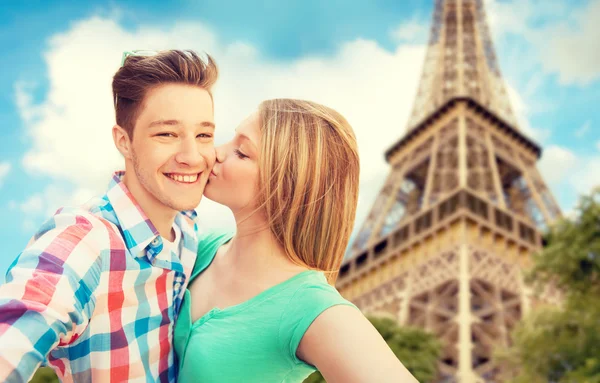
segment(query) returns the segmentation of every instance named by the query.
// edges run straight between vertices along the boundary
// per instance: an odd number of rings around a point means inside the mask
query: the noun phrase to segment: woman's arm
[[[350,306],[338,305],[327,309],[315,319],[304,335],[298,347],[297,354],[298,358],[318,368],[328,383],[360,383],[373,382],[384,383],[388,382],[399,383],[403,382],[414,383],[419,383],[397,358],[381,336],[374,327],[360,311]]]

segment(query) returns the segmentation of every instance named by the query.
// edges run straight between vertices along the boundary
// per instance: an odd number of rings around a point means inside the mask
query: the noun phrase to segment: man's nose
[[[202,155],[198,144],[195,139],[188,139],[182,142],[178,152],[176,156],[176,161],[181,164],[185,164],[191,167],[196,167],[206,162]]]
[[[224,145],[222,145],[218,147],[215,147],[216,157],[216,161],[219,162],[223,162],[225,159],[225,150]]]

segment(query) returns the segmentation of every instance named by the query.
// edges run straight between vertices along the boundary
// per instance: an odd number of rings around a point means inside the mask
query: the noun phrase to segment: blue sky
[[[235,126],[261,99],[278,96],[312,98],[337,108],[351,120],[359,138],[363,168],[358,220],[363,220],[387,172],[382,154],[390,142],[402,135],[420,74],[434,0],[378,1],[316,1],[268,1],[260,9],[241,1],[122,2],[114,1],[33,1],[4,5],[0,12],[0,59],[2,63],[0,86],[0,240],[4,245],[0,260],[0,276],[42,222],[60,205],[78,203],[103,190],[112,170],[121,163],[110,141],[110,129],[114,120],[110,102],[110,75],[118,68],[121,50],[131,49],[189,48],[211,52],[221,66],[221,77],[215,93],[218,141],[225,141]],[[579,194],[600,183],[600,54],[600,29],[595,21],[600,17],[600,0],[485,0],[498,59],[522,130],[545,148],[539,167],[564,212],[571,212]],[[217,207],[203,201],[205,225],[231,225],[230,217]]]

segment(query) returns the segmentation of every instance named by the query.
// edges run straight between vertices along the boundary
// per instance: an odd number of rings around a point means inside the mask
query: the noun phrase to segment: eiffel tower
[[[523,283],[522,270],[530,265],[531,254],[543,248],[542,232],[562,213],[535,166],[542,149],[521,132],[510,106],[491,40],[482,0],[437,0],[423,72],[406,133],[384,153],[391,168],[388,177],[350,250],[350,257],[341,267],[337,285],[340,292],[366,313],[388,315],[403,325],[419,326],[433,332],[445,344],[437,382],[498,382],[499,368],[491,361],[494,346],[510,344],[509,332],[535,302],[531,292]]]

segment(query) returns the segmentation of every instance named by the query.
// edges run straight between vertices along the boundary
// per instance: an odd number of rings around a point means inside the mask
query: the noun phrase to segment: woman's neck
[[[258,213],[244,219],[240,219],[236,216],[237,233],[226,249],[227,264],[233,271],[256,278],[264,278],[269,279],[277,274],[281,273],[286,274],[290,272],[294,273],[307,268],[296,265],[288,258],[283,247],[279,243],[271,231],[265,219],[258,217]]]

